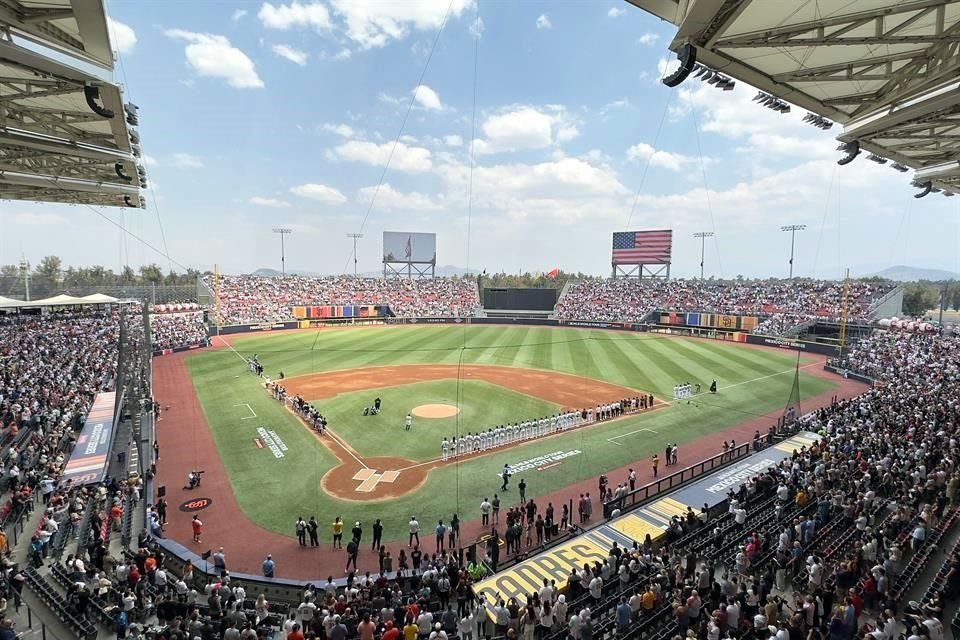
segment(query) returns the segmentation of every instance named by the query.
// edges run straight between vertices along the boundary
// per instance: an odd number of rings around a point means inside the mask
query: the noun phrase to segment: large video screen
[[[484,308],[492,310],[547,311],[553,310],[557,299],[557,290],[552,288],[484,288],[484,295],[483,300]]]
[[[430,233],[396,232],[384,231],[383,236],[383,262],[395,262],[436,263],[436,234]]]

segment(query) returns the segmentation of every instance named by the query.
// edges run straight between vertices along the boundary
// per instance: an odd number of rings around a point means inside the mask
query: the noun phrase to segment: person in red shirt
[[[290,632],[286,635],[286,640],[304,640],[304,635],[301,629],[300,624],[295,623],[292,628]]]
[[[192,521],[193,537],[193,541],[200,544],[201,540],[202,528],[203,524],[197,515],[195,515]]]
[[[385,627],[386,629],[382,636],[382,640],[400,640],[401,636],[400,630],[395,626],[393,620],[387,621]]]

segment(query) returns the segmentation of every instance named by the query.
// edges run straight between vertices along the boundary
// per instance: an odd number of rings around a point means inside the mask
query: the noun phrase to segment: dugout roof
[[[960,135],[955,130],[958,109],[957,80],[960,69],[960,4],[955,0],[803,0],[788,2],[762,0],[626,0],[632,4],[679,27],[670,47],[674,52],[689,42],[697,47],[697,62],[844,126],[840,141],[858,141],[863,149],[914,169],[929,168],[960,157]]]
[[[0,33],[10,33],[10,39],[0,38],[0,198],[112,206],[141,206],[140,189],[145,183],[145,173],[139,165],[139,138],[130,125],[137,123],[136,109],[125,109],[120,87],[112,82],[113,59],[102,0],[0,0]]]

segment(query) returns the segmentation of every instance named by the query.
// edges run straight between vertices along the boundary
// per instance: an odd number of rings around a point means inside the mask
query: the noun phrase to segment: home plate
[[[352,479],[354,480],[363,482],[367,480],[375,474],[375,469],[365,468],[356,472]]]

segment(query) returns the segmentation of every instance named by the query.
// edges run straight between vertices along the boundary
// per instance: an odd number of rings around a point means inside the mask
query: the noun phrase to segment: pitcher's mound
[[[426,404],[415,407],[411,412],[413,416],[424,418],[446,418],[455,416],[460,412],[459,408],[453,405],[447,404]]]

